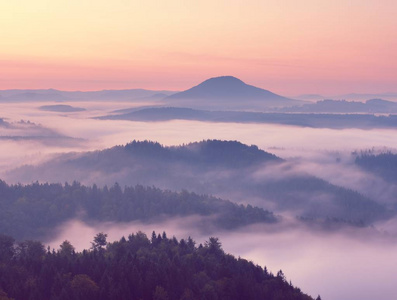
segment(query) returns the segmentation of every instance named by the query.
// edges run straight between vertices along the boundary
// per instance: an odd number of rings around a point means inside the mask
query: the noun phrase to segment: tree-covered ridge
[[[15,245],[12,237],[0,235],[0,299],[31,300],[64,300],[68,299],[83,300],[107,300],[122,299],[163,300],[169,299],[182,300],[196,299],[239,300],[261,299],[272,300],[313,300],[287,281],[281,269],[275,276],[266,269],[244,259],[235,257],[224,252],[218,239],[212,237],[203,245],[197,246],[191,238],[185,239],[168,238],[166,233],[157,236],[154,231],[150,240],[142,231],[112,243],[106,243],[106,234],[100,233],[95,237],[90,250],[75,252],[73,245],[67,241],[63,242],[58,251],[47,249],[38,241],[26,241]]]
[[[373,153],[373,151],[364,151],[360,153],[353,153],[356,155],[355,159],[355,163],[362,168],[375,174],[390,182],[397,184],[397,155],[390,152],[381,153],[377,154]]]
[[[302,203],[306,207],[305,211],[300,214],[299,219],[304,220],[334,222],[340,225],[345,224],[356,226],[368,226],[377,221],[389,218],[396,214],[396,210],[391,210],[384,205],[366,197],[356,191],[338,186],[332,184],[322,179],[311,176],[302,176],[300,177],[287,177],[280,180],[270,181],[257,188],[256,192],[262,195],[277,198],[277,204],[282,208],[298,208],[303,206]],[[288,190],[284,193],[280,193],[283,189]]]
[[[104,150],[84,153],[83,155],[76,156],[72,154],[61,157],[65,163],[81,167],[93,167],[99,170],[105,169],[111,172],[119,170],[128,166],[132,167],[145,165],[151,171],[151,164],[155,163],[157,168],[170,168],[176,164],[182,164],[190,167],[211,169],[224,168],[244,168],[271,161],[282,161],[282,159],[270,153],[264,151],[253,145],[249,146],[236,141],[208,140],[176,146],[164,146],[157,142],[149,141],[138,141],[134,140],[124,146],[117,146]],[[143,170],[145,173],[149,170]]]
[[[280,161],[282,160],[273,154],[260,150],[257,146],[253,145],[249,146],[236,141],[206,140],[199,142],[190,143],[185,145],[168,147],[163,146],[156,142],[146,141],[136,141],[135,140],[123,147],[130,153],[142,156],[185,162],[191,164],[198,164],[213,167],[221,166],[226,167],[247,167],[258,163],[262,163],[268,161]]]
[[[90,184],[95,183],[99,185],[110,184],[117,182],[127,185],[134,184],[153,185],[173,189],[190,189],[206,179],[196,172],[211,172],[219,170],[228,170],[238,171],[257,167],[268,162],[282,162],[281,158],[259,149],[256,145],[249,146],[236,141],[209,140],[177,146],[164,146],[157,142],[147,141],[133,141],[127,144],[116,146],[104,150],[80,153],[70,153],[61,155],[57,158],[37,166],[25,166],[7,173],[10,177],[23,182],[42,181],[70,182],[74,180],[81,181],[95,177],[95,180],[90,180]],[[203,193],[208,193],[205,189],[197,191]],[[108,178],[115,178],[110,183]]]
[[[203,226],[215,226],[225,229],[229,229],[260,222],[269,223],[276,222],[277,218],[270,212],[258,207],[239,205],[226,200],[204,195],[199,195],[185,191],[176,192],[138,185],[134,187],[121,188],[117,183],[111,187],[99,188],[95,185],[91,186],[84,186],[77,182],[70,184],[43,184],[35,183],[28,185],[8,185],[0,179],[0,233],[11,235],[19,239],[41,237],[51,232],[54,227],[62,222],[75,217],[79,212],[83,211],[85,220],[126,222],[135,220],[144,221],[157,221],[164,216],[169,217],[198,215],[208,219]]]
[[[265,208],[271,207],[281,214],[286,211],[295,213],[306,220],[337,220],[339,225],[344,224],[366,226],[373,224],[373,222],[390,218],[396,211],[356,191],[338,186],[300,171],[294,171],[294,166],[274,155],[261,150],[254,146],[250,146],[234,141],[208,140],[174,147],[166,147],[156,142],[144,141],[134,141],[124,146],[117,146],[100,151],[64,154],[43,164],[35,166],[26,166],[13,171],[10,180],[28,183],[38,180],[42,182],[71,182],[75,180],[90,185],[95,184],[102,186],[119,182],[121,186],[139,185],[160,187],[161,189],[178,190],[184,189],[200,194],[207,194]]]

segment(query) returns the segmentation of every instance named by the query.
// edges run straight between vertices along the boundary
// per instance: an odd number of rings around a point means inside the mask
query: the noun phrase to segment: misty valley
[[[8,177],[25,182],[33,182],[37,180],[47,184],[15,185],[10,186],[2,182],[2,195],[4,204],[10,204],[2,209],[4,227],[7,223],[11,229],[33,218],[22,231],[35,229],[34,222],[42,222],[43,226],[76,217],[78,213],[102,221],[112,221],[123,222],[138,220],[154,221],[153,218],[163,216],[218,215],[214,222],[222,228],[231,228],[258,222],[276,222],[276,217],[268,209],[274,209],[282,218],[282,213],[294,214],[299,220],[330,228],[346,225],[362,227],[372,225],[377,221],[390,219],[396,213],[393,203],[380,203],[356,191],[333,184],[304,172],[299,172],[288,162],[255,146],[248,146],[235,141],[208,140],[189,144],[183,146],[163,147],[158,143],[145,141],[141,142],[134,141],[128,144],[94,152],[62,155],[41,165],[20,167],[8,173]],[[386,178],[390,177],[387,170],[394,170],[396,155],[390,154],[387,163],[388,168],[379,170]],[[358,164],[365,166],[365,162],[381,156],[360,155],[356,157]],[[188,191],[230,199],[234,202],[193,194]],[[22,218],[12,223],[6,216],[18,216]],[[95,184],[91,186],[84,186],[79,183]],[[65,185],[55,184],[66,181]],[[135,187],[128,184],[140,184]],[[390,178],[394,183],[396,178]],[[210,222],[204,222],[207,227]],[[178,193],[170,191],[183,191]]]
[[[332,299],[375,299],[380,286],[389,295],[397,291],[390,277],[397,266],[394,253],[397,249],[397,173],[396,104],[393,99],[361,99],[353,101],[325,99],[314,102],[303,99],[292,99],[249,85],[234,77],[226,76],[210,79],[184,92],[139,90],[110,90],[90,92],[69,92],[54,90],[0,90],[0,299]],[[378,253],[379,260],[368,260],[369,253]],[[348,284],[344,291],[338,288]]]

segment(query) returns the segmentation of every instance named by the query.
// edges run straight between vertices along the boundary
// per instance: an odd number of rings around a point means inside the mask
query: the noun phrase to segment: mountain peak
[[[187,90],[172,95],[165,98],[168,103],[172,105],[188,107],[214,109],[262,109],[268,107],[272,107],[292,105],[298,105],[300,102],[275,94],[267,90],[256,87],[245,83],[241,80],[233,76],[221,76],[208,79],[197,85]]]
[[[245,86],[245,83],[241,80],[233,76],[221,76],[217,77],[213,77],[206,80],[199,85],[208,84],[218,84],[216,85],[223,84],[244,84]]]

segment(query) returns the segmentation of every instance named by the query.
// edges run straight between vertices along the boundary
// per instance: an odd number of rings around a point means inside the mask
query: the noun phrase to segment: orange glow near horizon
[[[250,1],[145,1],[117,0],[77,1],[22,0],[17,2],[4,0],[0,5],[0,37],[2,44],[0,51],[0,89],[21,88],[55,88],[65,90],[90,90],[136,88],[182,90],[197,84],[210,77],[225,75],[233,75],[248,83],[283,94],[316,93],[335,94],[349,92],[379,92],[396,91],[397,75],[397,35],[396,0],[374,1],[370,0],[328,1],[307,0],[265,1],[254,0]]]

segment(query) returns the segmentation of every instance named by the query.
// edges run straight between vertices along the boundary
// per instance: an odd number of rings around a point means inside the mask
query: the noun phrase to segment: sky
[[[332,95],[353,92],[368,93],[397,92],[397,0],[269,0],[265,1],[213,0],[190,1],[76,0],[0,1],[0,89],[22,88],[55,88],[65,90],[90,90],[135,88],[181,90],[189,88],[208,78],[223,75],[233,75],[250,84],[288,96],[310,93],[315,93]]]

